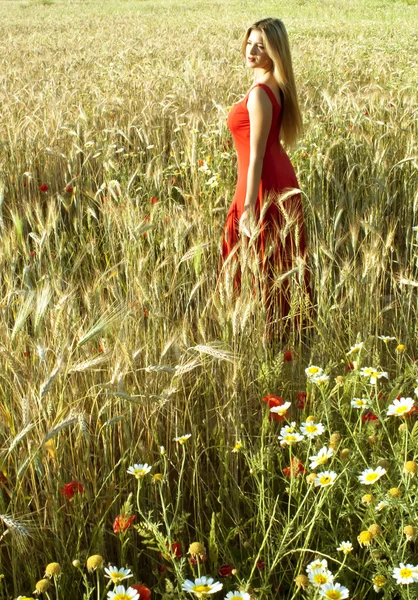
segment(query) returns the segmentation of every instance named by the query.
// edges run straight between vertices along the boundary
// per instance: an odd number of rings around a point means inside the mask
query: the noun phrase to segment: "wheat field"
[[[395,570],[418,563],[416,537],[418,428],[416,424],[418,241],[417,129],[418,15],[416,2],[303,0],[277,3],[124,0],[75,2],[0,0],[0,522],[0,600],[20,598],[129,599],[205,597],[266,599],[371,598],[415,599],[418,575]],[[252,83],[240,56],[241,37],[250,23],[264,16],[280,16],[288,28],[304,123],[304,136],[289,154],[300,182],[308,241],[308,261],[289,275],[293,292],[290,318],[277,321],[274,336],[269,335],[262,298],[251,286],[258,266],[247,254],[248,276],[236,298],[232,277],[219,270],[221,234],[236,180],[236,159],[226,121],[230,106],[244,95]],[[311,273],[312,306],[297,284],[304,268]],[[109,567],[130,569],[131,577],[109,578]],[[317,566],[332,588],[320,587],[312,573]],[[184,581],[204,576],[215,579],[188,589]],[[293,423],[299,441],[286,441]],[[292,404],[280,415],[282,400]],[[368,468],[374,481],[364,483]]]

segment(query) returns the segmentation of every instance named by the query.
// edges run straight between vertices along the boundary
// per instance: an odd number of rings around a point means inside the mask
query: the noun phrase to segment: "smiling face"
[[[263,34],[260,30],[254,29],[250,33],[246,45],[245,58],[246,56],[246,65],[250,68],[259,68],[269,72],[273,67],[273,62],[267,53],[264,44]]]

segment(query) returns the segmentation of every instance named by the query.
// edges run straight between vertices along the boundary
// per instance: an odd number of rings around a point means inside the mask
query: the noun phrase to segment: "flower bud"
[[[61,566],[56,562],[52,562],[54,563],[49,563],[46,567],[45,572],[45,576],[49,578],[56,576],[59,576],[61,573]]]
[[[374,498],[372,494],[365,494],[362,498],[362,500],[361,500],[363,504],[368,504],[372,502],[373,502]]]
[[[408,541],[414,541],[416,536],[416,528],[412,526],[408,525],[404,527],[403,532],[405,535]]]
[[[340,455],[340,459],[343,460],[347,460],[351,454],[351,450],[347,448],[345,448],[341,450]]]
[[[368,530],[373,536],[374,537],[380,536],[382,533],[382,529],[380,525],[376,524],[373,524],[368,527]]]
[[[303,574],[298,574],[300,575],[297,575],[294,581],[296,586],[299,587],[304,588],[308,587],[309,583],[309,580],[307,576]]]

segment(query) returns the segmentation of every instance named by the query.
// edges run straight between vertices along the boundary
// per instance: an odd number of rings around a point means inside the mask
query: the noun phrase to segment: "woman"
[[[290,278],[282,276],[298,267],[301,287],[307,292],[309,287],[308,273],[304,266],[306,249],[301,198],[297,192],[298,184],[293,167],[280,142],[280,137],[289,147],[296,141],[302,130],[302,120],[298,102],[287,33],[283,23],[279,19],[267,18],[254,23],[248,30],[243,41],[242,51],[248,68],[254,72],[254,83],[244,99],[233,106],[228,118],[228,124],[234,139],[238,157],[238,179],[235,194],[228,214],[223,236],[222,255],[224,262],[237,247],[238,240],[254,237],[261,273],[260,282],[263,292],[269,321],[287,316],[290,310]],[[240,278],[239,272],[234,283],[239,286]]]

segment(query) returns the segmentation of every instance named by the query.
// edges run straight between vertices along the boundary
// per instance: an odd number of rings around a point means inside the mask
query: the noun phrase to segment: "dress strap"
[[[253,89],[258,86],[265,90],[273,104],[276,103],[276,104],[280,109],[281,107],[274,93],[270,87],[266,84],[262,83],[255,83],[250,89],[248,93],[249,94],[252,90]],[[282,95],[280,91],[280,95],[282,98]]]

